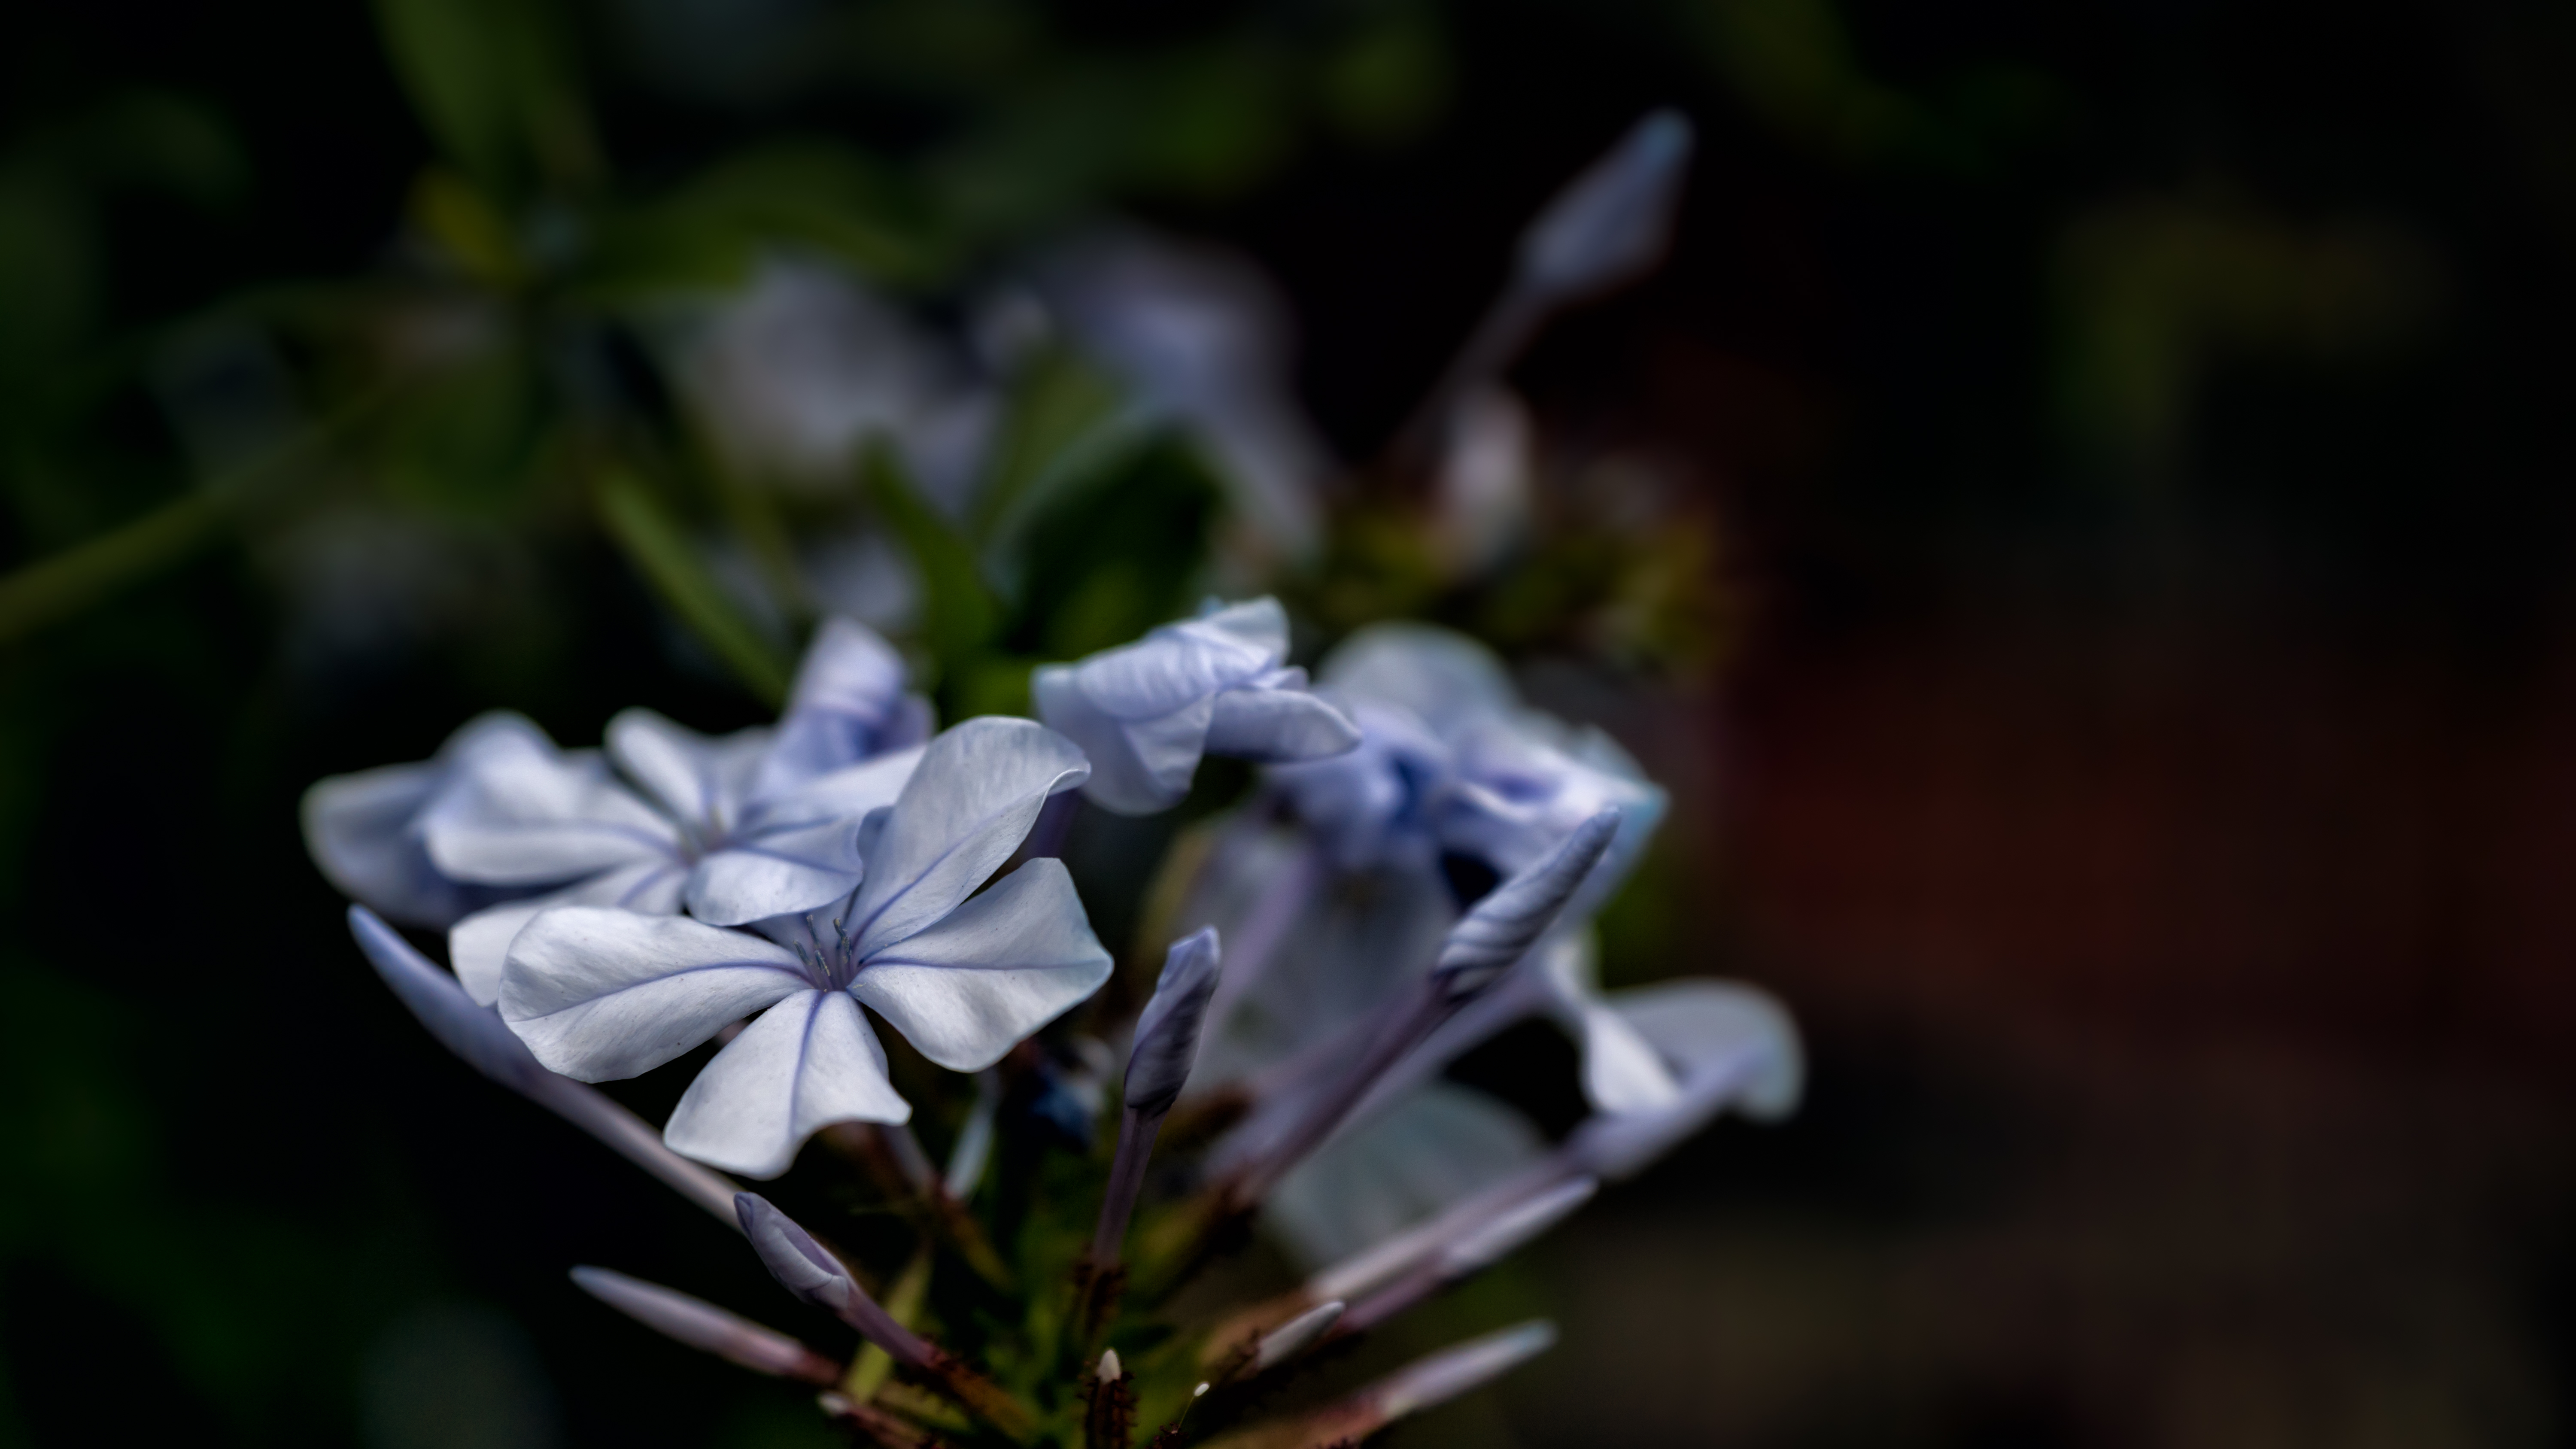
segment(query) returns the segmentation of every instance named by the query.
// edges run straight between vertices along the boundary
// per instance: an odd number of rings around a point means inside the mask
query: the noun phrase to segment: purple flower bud
[[[1256,1374],[1265,1372],[1305,1351],[1329,1332],[1342,1317],[1347,1305],[1338,1299],[1321,1304],[1261,1335],[1249,1371]]]
[[[454,976],[436,966],[365,906],[352,905],[347,913],[352,935],[379,975],[417,1019],[443,1045],[487,1078],[523,1093],[533,1092],[548,1073],[502,1021],[497,1008],[477,1005]]]
[[[1554,1325],[1546,1320],[1533,1320],[1459,1344],[1415,1362],[1362,1393],[1388,1421],[1438,1405],[1481,1386],[1553,1345],[1558,1334]]]
[[[900,1324],[864,1290],[830,1251],[773,1205],[754,1193],[741,1193],[734,1199],[743,1230],[771,1274],[796,1297],[833,1312],[900,1363],[916,1368],[930,1367],[934,1353],[929,1344]]]
[[[1667,244],[1674,204],[1694,146],[1691,123],[1675,111],[1659,110],[1642,119],[1605,155],[1566,185],[1523,234],[1518,255],[1523,286],[1553,298],[1573,296],[1608,288],[1644,272],[1659,259]]]
[[[573,1281],[587,1293],[674,1340],[764,1374],[826,1384],[839,1381],[839,1366],[795,1340],[678,1291],[602,1268],[583,1266],[570,1270]]]
[[[1194,1062],[1205,1016],[1220,976],[1220,946],[1217,932],[1211,926],[1172,944],[1153,995],[1139,1019],[1125,1079],[1124,1105],[1129,1109],[1153,1115],[1168,1111],[1182,1090]]]
[[[1616,835],[1621,813],[1614,807],[1597,812],[1568,834],[1553,852],[1501,883],[1473,906],[1445,937],[1432,978],[1443,999],[1455,1005],[1483,991],[1521,958],[1554,925]]]
[[[1494,1217],[1490,1221],[1461,1236],[1440,1252],[1438,1271],[1443,1278],[1455,1279],[1484,1269],[1544,1234],[1589,1201],[1599,1189],[1598,1179],[1581,1175],[1540,1193]]]

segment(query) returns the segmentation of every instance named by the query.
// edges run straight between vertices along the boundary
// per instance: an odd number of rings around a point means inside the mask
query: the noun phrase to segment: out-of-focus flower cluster
[[[1639,273],[1661,252],[1690,132],[1657,115],[1571,186],[1524,236],[1515,282],[1381,464],[1339,468],[1289,401],[1277,309],[1239,266],[1133,233],[1099,233],[1049,252],[983,297],[952,342],[843,269],[782,251],[729,300],[664,316],[650,335],[731,511],[719,533],[696,534],[610,441],[597,456],[604,519],[700,646],[782,703],[776,725],[710,738],[643,709],[610,718],[600,749],[565,749],[517,714],[471,720],[430,760],[322,780],[305,799],[305,833],[368,958],[424,1024],[476,1069],[597,1136],[743,1234],[784,1288],[859,1334],[845,1359],[666,1287],[597,1267],[574,1270],[584,1289],[655,1329],[759,1372],[816,1385],[824,1411],[872,1442],[1342,1444],[1472,1387],[1547,1345],[1545,1323],[1501,1330],[1337,1397],[1280,1395],[1323,1356],[1502,1258],[1728,1110],[1774,1118],[1797,1101],[1800,1053],[1785,1013],[1753,988],[1699,979],[1604,992],[1592,924],[1648,851],[1668,797],[1615,742],[1524,704],[1502,659],[1470,636],[1425,623],[1339,621],[1354,586],[1334,561],[1354,518],[1399,516],[1453,582],[1521,556],[1530,508],[1527,416],[1501,390],[1500,371],[1550,312]],[[1446,1069],[1511,1026],[1557,1024],[1575,1044],[1586,1119],[1556,1140]],[[813,1231],[734,1179],[774,1180],[828,1157],[858,1173],[909,1225],[901,1244]],[[1134,858],[1094,878],[1148,882],[1136,911],[1161,973],[1123,981],[1065,858],[1081,839]],[[1215,1311],[1178,1296],[1252,1228],[1309,1276]],[[1308,675],[1288,607],[1271,595],[1175,615],[1177,590],[1276,578],[1337,640]],[[647,1073],[717,1041],[658,1131],[589,1084]],[[819,614],[798,666],[773,658],[775,641]],[[397,927],[444,935],[444,968]]]

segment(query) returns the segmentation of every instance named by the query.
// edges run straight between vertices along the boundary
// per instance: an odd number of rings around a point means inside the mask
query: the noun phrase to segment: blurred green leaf
[[[928,639],[947,683],[963,679],[1000,630],[1000,607],[977,567],[974,551],[955,529],[920,497],[891,448],[877,442],[869,447],[862,463],[864,484],[869,500],[902,541],[923,581]]]
[[[713,574],[680,520],[644,482],[625,470],[611,468],[598,480],[597,499],[602,522],[649,584],[680,619],[763,702],[775,708],[785,701],[792,663],[785,653],[746,618]]]
[[[1383,145],[1408,140],[1424,131],[1446,108],[1454,84],[1448,47],[1435,13],[1425,6],[1383,7],[1322,62],[1316,81],[1319,105],[1326,120],[1345,137],[1365,143]]]
[[[1033,517],[1012,643],[1045,658],[1071,658],[1115,645],[1188,611],[1206,553],[1210,529],[1222,505],[1222,488],[1195,451],[1166,436],[1064,493]]]
[[[551,409],[537,362],[522,348],[505,346],[492,349],[411,392],[391,419],[381,443],[387,480],[397,496],[438,513],[490,516],[524,511],[529,475]]]
[[[740,281],[762,247],[791,242],[842,259],[878,281],[901,287],[935,282],[954,265],[954,253],[925,204],[882,167],[844,146],[815,140],[774,144],[733,157],[653,202],[611,213],[603,219],[583,265],[569,285],[575,296],[609,305],[729,287]]]
[[[988,545],[1013,536],[1015,524],[1063,489],[1114,460],[1136,433],[1126,416],[1124,391],[1110,377],[1067,350],[1052,349],[1027,363],[1015,376],[999,440],[976,498],[973,520],[975,536]]]
[[[585,102],[550,8],[536,0],[374,0],[378,24],[395,69],[424,125],[448,157],[498,196],[517,197],[539,179],[573,185],[594,179],[600,164]]]

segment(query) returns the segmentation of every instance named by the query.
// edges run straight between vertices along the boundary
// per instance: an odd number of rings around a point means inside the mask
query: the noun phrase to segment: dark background
[[[1222,185],[1108,191],[1131,209],[1257,255],[1297,305],[1303,394],[1342,449],[1364,455],[1392,428],[1500,280],[1520,221],[1644,108],[1674,103],[1700,124],[1700,153],[1670,266],[1552,333],[1517,372],[1553,441],[1654,449],[1723,520],[1735,644],[1717,684],[1531,687],[1618,732],[1679,795],[1647,939],[1613,973],[1744,976],[1791,1003],[1813,1054],[1810,1100],[1784,1127],[1723,1126],[1411,1331],[1425,1344],[1525,1309],[1560,1317],[1565,1344],[1498,1392],[1402,1431],[1409,1444],[2544,1445],[2571,1441],[2570,1028],[2576,1026],[2576,657],[2569,628],[2576,20],[2547,5],[1488,3],[1404,11],[1425,40],[1392,123],[1303,129]],[[557,552],[548,637],[516,654],[448,640],[373,660],[302,652],[256,555],[220,551],[0,657],[0,973],[10,1004],[0,1066],[0,1434],[33,1443],[824,1443],[798,1398],[651,1339],[570,1289],[570,1262],[625,1267],[744,1308],[775,1297],[739,1248],[605,1154],[445,1058],[362,969],[296,834],[294,799],[318,774],[422,755],[472,710],[507,703],[575,740],[631,702],[713,729],[761,712],[663,647],[651,604],[603,546]],[[76,185],[87,209],[88,338],[112,340],[241,287],[375,266],[427,150],[361,7],[111,3],[19,13],[0,64],[0,265],[28,189]],[[923,120],[866,67],[709,98],[644,61],[617,12],[584,13],[608,151],[645,176],[781,125],[902,146]],[[193,190],[45,148],[71,119],[136,92],[184,95],[228,129],[231,170]],[[1049,12],[1063,44],[1144,54],[1231,26],[1298,31],[1331,7],[1096,5]],[[116,484],[43,489],[19,468],[0,546],[20,561],[134,506]],[[105,405],[109,454],[167,448],[147,405]],[[4,347],[10,387],[39,388],[82,354]],[[1521,1036],[1465,1069],[1498,1080],[1562,1047]]]

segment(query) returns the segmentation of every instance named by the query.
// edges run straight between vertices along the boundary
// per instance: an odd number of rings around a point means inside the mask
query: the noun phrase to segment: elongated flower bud
[[[1444,940],[1431,976],[1443,1000],[1456,1005],[1482,992],[1532,948],[1560,916],[1616,836],[1621,812],[1609,807],[1579,824],[1552,853],[1501,883],[1469,909]]]
[[[453,975],[437,967],[364,906],[352,906],[348,914],[353,936],[382,979],[431,1034],[478,1072],[540,1104],[626,1157],[723,1222],[736,1222],[732,1202],[737,1186],[727,1178],[673,1152],[655,1129],[597,1089],[546,1070],[501,1020],[496,1007],[476,1004]]]
[[[757,1194],[742,1193],[735,1199],[743,1230],[770,1273],[793,1295],[837,1315],[899,1363],[918,1369],[930,1369],[935,1352],[928,1343],[901,1325],[857,1283],[842,1263],[788,1216]]]
[[[581,1265],[571,1270],[572,1280],[587,1293],[672,1339],[760,1373],[828,1385],[840,1380],[840,1366],[791,1338],[675,1290],[602,1268]]]
[[[1518,253],[1522,285],[1553,298],[1575,296],[1614,286],[1650,268],[1661,257],[1669,237],[1672,211],[1693,150],[1693,130],[1688,120],[1672,110],[1659,110],[1642,119],[1606,154],[1568,183],[1524,232]]]
[[[1139,1018],[1124,1085],[1124,1105],[1129,1109],[1153,1115],[1167,1112],[1180,1093],[1193,1066],[1208,1006],[1219,980],[1221,952],[1217,931],[1211,926],[1172,944],[1153,995]]]
[[[1363,1392],[1387,1422],[1432,1407],[1486,1384],[1553,1345],[1558,1334],[1554,1324],[1545,1320],[1533,1320],[1456,1345],[1411,1364]]]
[[[1445,1278],[1457,1278],[1484,1269],[1552,1229],[1588,1202],[1600,1188],[1598,1179],[1583,1175],[1569,1180],[1495,1216],[1491,1221],[1457,1239],[1441,1252],[1438,1271]]]
[[[352,905],[347,912],[351,933],[377,973],[434,1038],[484,1076],[524,1094],[549,1073],[502,1021],[496,1008],[476,1004],[453,975],[436,966],[365,906]]]
[[[1329,1332],[1342,1317],[1347,1305],[1337,1299],[1319,1305],[1260,1336],[1251,1364],[1251,1373],[1265,1372],[1305,1351]]]

